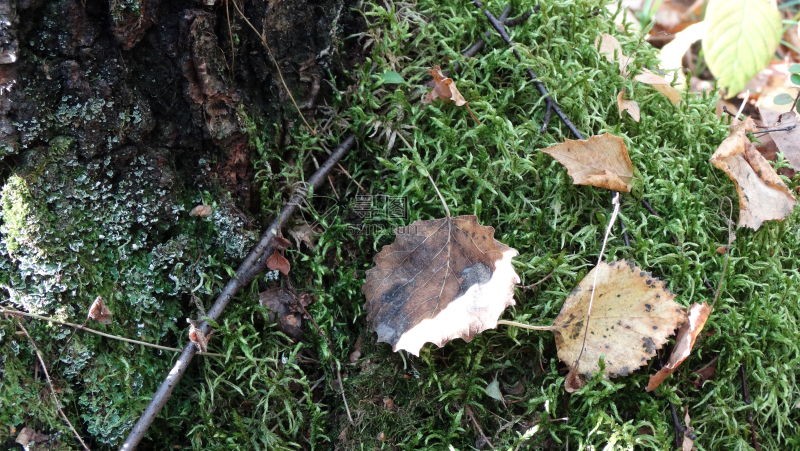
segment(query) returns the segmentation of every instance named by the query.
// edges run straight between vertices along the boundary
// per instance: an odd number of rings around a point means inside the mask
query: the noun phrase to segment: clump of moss
[[[6,180],[0,191],[0,262],[0,294],[15,308],[81,323],[93,299],[101,295],[114,314],[114,323],[104,328],[109,333],[172,346],[180,345],[186,316],[200,317],[195,304],[186,304],[191,296],[205,297],[216,291],[227,268],[225,262],[237,261],[255,238],[223,197],[212,218],[189,218],[187,207],[204,200],[201,195],[189,195],[177,182],[165,150],[124,148],[105,158],[82,161],[78,144],[70,138],[54,138],[48,147],[29,150],[24,155],[25,160]],[[46,324],[34,324],[29,329],[52,365],[52,376],[69,384],[60,395],[65,406],[74,406],[91,438],[98,444],[114,446],[124,437],[169,364],[165,354],[127,344],[103,341],[94,336],[79,333],[73,337],[69,329]],[[4,368],[7,380],[18,382],[0,387],[0,400],[17,400],[15,393],[34,376],[23,363],[33,365],[27,343],[13,340],[13,322],[7,321],[0,345],[7,356]],[[45,417],[42,411],[22,411],[3,405],[0,423],[21,426]],[[44,397],[41,410],[53,410],[48,397]],[[59,429],[58,422],[45,421],[48,427]]]

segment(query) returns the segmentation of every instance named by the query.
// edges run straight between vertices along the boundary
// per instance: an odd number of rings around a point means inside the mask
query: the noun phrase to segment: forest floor
[[[293,243],[284,254],[291,266],[287,276],[271,272],[238,296],[218,322],[208,348],[225,358],[199,357],[152,429],[146,443],[153,447],[306,449],[670,449],[691,440],[697,449],[789,449],[800,447],[800,328],[799,213],[754,231],[735,228],[738,201],[734,184],[707,161],[728,132],[730,118],[717,116],[717,95],[686,92],[677,106],[651,87],[634,81],[600,53],[595,43],[601,32],[615,35],[630,58],[630,73],[658,66],[657,52],[639,32],[622,33],[600,1],[544,2],[508,29],[523,61],[492,31],[483,48],[470,57],[462,53],[491,29],[480,10],[464,2],[421,0],[362,4],[367,30],[354,38],[366,53],[350,87],[334,93],[317,117],[308,117],[313,132],[298,120],[288,135],[278,140],[273,127],[250,117],[250,140],[259,155],[252,164],[265,218],[280,210],[292,188],[304,180],[348,132],[357,133],[357,144],[284,232]],[[671,343],[644,367],[630,375],[609,380],[597,375],[574,394],[563,389],[568,366],[558,361],[553,334],[503,326],[481,333],[469,342],[457,339],[440,348],[427,343],[418,357],[379,342],[367,320],[362,284],[378,250],[394,240],[394,228],[446,215],[437,188],[453,215],[476,215],[480,223],[494,227],[496,239],[520,251],[514,265],[522,281],[503,319],[550,325],[569,293],[596,263],[612,208],[608,191],[573,184],[563,167],[539,150],[573,137],[556,117],[545,119],[544,101],[524,70],[533,69],[569,118],[586,136],[609,132],[624,138],[642,185],[637,193],[623,196],[619,223],[612,232],[604,258],[630,260],[667,283],[680,305],[713,301],[714,310],[690,358],[652,394],[644,391],[648,378],[668,358]],[[83,411],[77,400],[65,407],[82,432],[90,431],[99,447],[117,445],[156,386],[125,393],[130,411]],[[312,301],[296,315],[303,333],[292,339],[287,325],[270,320],[269,308],[259,304],[259,294],[281,287],[308,294]],[[432,87],[429,68],[439,65],[453,78],[472,109],[422,100]],[[122,433],[105,443],[100,430],[87,427],[89,415],[113,417]],[[640,105],[639,122],[618,111],[617,94],[622,90]],[[46,433],[63,427],[55,411],[42,407],[37,428]],[[205,303],[229,274],[202,273],[198,279],[207,286]],[[165,375],[169,360],[161,367],[139,368],[149,382]],[[527,11],[527,2],[512,2],[512,17]],[[114,348],[116,365],[125,364],[125,348]],[[212,196],[203,191],[193,201],[215,205]],[[793,191],[800,187],[800,177],[783,178]],[[494,0],[485,5],[499,15],[505,5]],[[60,443],[71,443],[69,432],[61,428]],[[230,259],[215,269],[236,267]],[[21,375],[25,364],[12,367]]]

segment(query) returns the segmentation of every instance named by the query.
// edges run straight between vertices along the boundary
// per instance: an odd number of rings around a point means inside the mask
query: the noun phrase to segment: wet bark
[[[12,164],[30,148],[46,146],[56,135],[75,138],[81,158],[89,160],[112,156],[120,151],[166,155],[165,165],[188,169],[183,173],[191,175],[201,159],[215,162],[211,171],[245,208],[252,206],[251,163],[252,153],[242,119],[244,115],[266,118],[268,123],[298,117],[277,74],[276,64],[306,114],[312,114],[321,79],[336,63],[336,47],[348,21],[348,9],[343,0],[200,0],[102,0],[0,0],[0,158]],[[256,32],[265,36],[276,61],[271,59]],[[130,158],[120,158],[121,165]]]

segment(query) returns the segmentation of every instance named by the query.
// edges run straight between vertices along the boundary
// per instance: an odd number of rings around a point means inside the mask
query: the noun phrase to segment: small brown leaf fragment
[[[190,325],[188,336],[191,342],[194,343],[198,350],[203,353],[207,352],[208,348],[208,343],[210,338],[212,334],[207,335],[201,330],[199,321],[192,320],[187,318],[187,321]]]
[[[633,166],[623,139],[608,133],[593,136],[585,140],[566,140],[562,143],[541,150],[556,159],[565,167],[572,178],[574,184],[594,186],[622,192],[630,192],[633,175]]]
[[[782,220],[790,215],[796,203],[795,198],[766,159],[759,153],[747,137],[746,133],[756,129],[753,120],[748,117],[745,121],[732,127],[731,134],[723,141],[710,159],[713,165],[726,173],[736,186],[740,209],[738,227],[747,227],[757,230],[765,220]]]
[[[276,270],[281,272],[284,276],[288,276],[291,266],[289,262],[281,253],[276,250],[267,260],[266,264],[267,268],[274,271]]]
[[[479,225],[475,216],[460,216],[416,222],[408,226],[397,229],[395,242],[384,247],[375,257],[375,267],[367,271],[365,285],[361,288],[366,298],[367,321],[378,335],[378,341],[390,344],[395,351],[403,349],[415,355],[427,341],[440,347],[452,339],[461,338],[469,341],[476,334],[496,326],[498,318],[506,307],[514,304],[513,296],[514,285],[520,281],[510,262],[517,251],[495,240],[493,228]]]
[[[320,233],[307,223],[302,223],[289,230],[289,234],[295,241],[297,248],[299,248],[301,243],[305,244],[310,249],[314,248],[317,236]]]
[[[260,304],[266,307],[271,312],[269,316],[270,320],[276,322],[280,330],[288,336],[296,340],[301,339],[303,334],[302,323],[302,313],[309,302],[308,296],[297,296],[291,291],[283,287],[274,287],[261,292],[259,295]]]
[[[680,329],[677,334],[676,343],[668,361],[658,372],[650,376],[646,391],[650,392],[654,390],[686,360],[690,354],[693,348],[698,335],[702,330],[711,312],[711,307],[706,303],[695,303],[689,308],[688,315],[688,320]]]
[[[106,325],[111,324],[113,315],[109,308],[104,304],[104,300],[101,296],[97,296],[93,303],[91,305],[88,312],[87,319],[92,319]]]
[[[664,283],[631,263],[622,260],[611,263],[602,262],[586,275],[567,298],[552,326],[557,327],[555,338],[559,359],[571,367],[566,382],[566,389],[576,389],[582,386],[582,376],[589,376],[599,370],[599,361],[602,356],[605,362],[604,375],[608,377],[628,375],[646,363],[665,344],[667,339],[685,319],[685,310],[672,300],[676,296],[667,290]],[[592,289],[596,279],[595,293],[590,317],[587,317]]]
[[[25,426],[20,431],[15,440],[16,443],[22,446],[24,450],[35,449],[49,449],[46,445],[50,438],[50,436],[39,432],[29,427]],[[33,445],[41,445],[41,448],[37,446],[35,448],[30,446]]]
[[[433,78],[434,86],[431,92],[426,95],[423,100],[424,103],[431,103],[433,100],[440,99],[445,102],[453,102],[457,106],[463,106],[467,104],[467,102],[457,88],[453,79],[444,76],[439,65],[430,68],[429,72]]]
[[[617,104],[618,108],[619,116],[622,117],[623,112],[627,112],[630,116],[635,122],[640,122],[640,108],[637,102],[632,100],[627,100],[624,98],[625,94],[625,90],[621,90],[617,96]]]
[[[280,235],[276,235],[273,239],[272,243],[275,249],[279,251],[284,251],[291,246],[291,242],[287,239]]]
[[[614,36],[604,33],[595,39],[595,46],[598,47],[600,53],[610,62],[618,65],[620,73],[623,77],[627,77],[628,73],[627,67],[631,60],[631,58],[623,54],[621,46],[617,39]]]
[[[644,71],[634,77],[635,80],[651,86],[670,100],[670,102],[676,105],[682,100],[681,92],[670,84],[665,78],[647,70],[642,70]]]
[[[193,217],[202,217],[202,218],[210,216],[212,212],[211,206],[202,204],[196,206],[190,210],[189,215]]]
[[[685,407],[684,412],[684,423],[685,429],[681,447],[683,451],[692,451],[694,448],[694,438],[695,436],[694,429],[691,425],[691,420],[690,416],[688,412],[688,407]]]
[[[785,158],[796,171],[800,171],[800,127],[798,123],[798,115],[794,110],[787,111],[788,105],[776,105],[774,101],[776,96],[781,93],[789,95],[788,90],[775,90],[760,98],[757,104],[762,120],[764,126],[774,130],[769,132],[770,137],[772,138],[779,150],[783,153]],[[797,95],[792,92],[792,96]]]

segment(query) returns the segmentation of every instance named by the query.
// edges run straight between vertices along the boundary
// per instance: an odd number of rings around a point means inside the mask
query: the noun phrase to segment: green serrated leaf
[[[790,78],[791,82],[795,84],[796,85],[800,85],[800,74],[796,73],[792,73]]]
[[[392,71],[386,71],[381,75],[381,79],[384,84],[401,84],[405,82],[403,78],[398,72]]]
[[[710,0],[706,10],[707,33],[702,45],[706,61],[711,71],[716,77],[720,86],[731,96],[741,91],[751,77],[755,75],[768,64],[778,46],[782,32],[781,16],[776,6],[768,0]]]
[[[780,93],[774,97],[773,102],[777,105],[787,105],[791,103],[794,99],[793,97],[788,94],[784,93]]]

